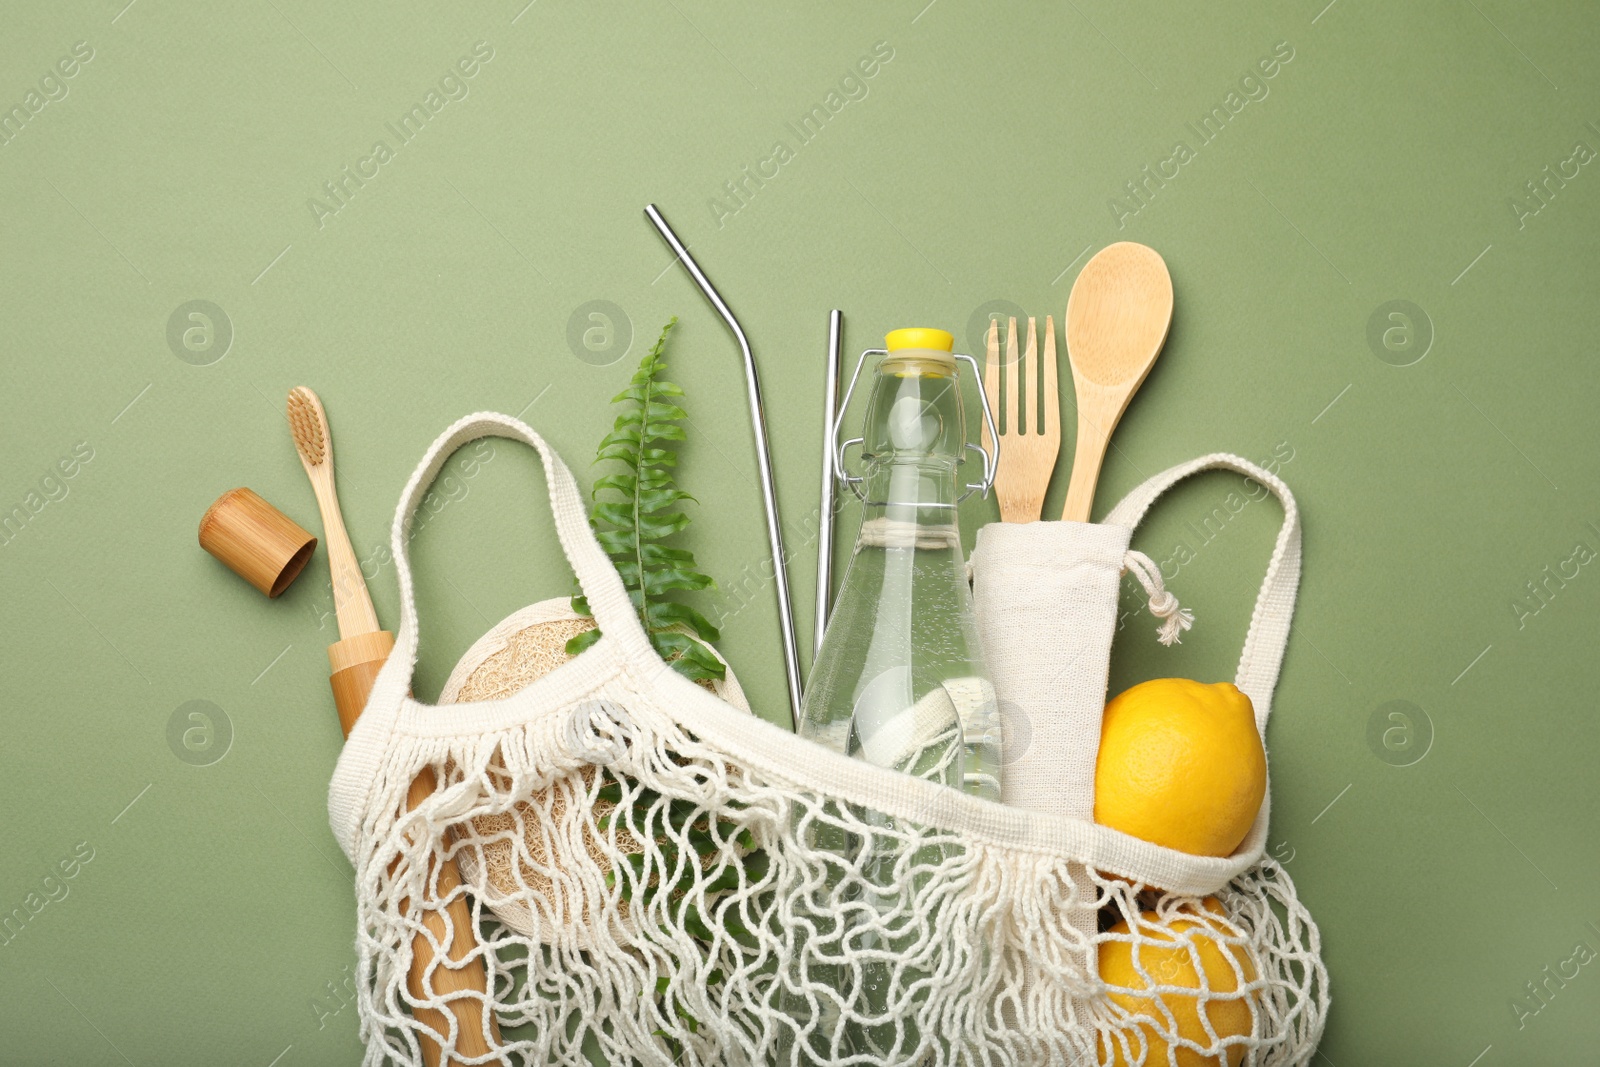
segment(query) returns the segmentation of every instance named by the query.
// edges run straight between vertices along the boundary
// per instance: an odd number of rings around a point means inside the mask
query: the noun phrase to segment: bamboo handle
[[[1086,419],[1080,418],[1070,481],[1062,515],[1062,521],[1090,522],[1098,478],[1109,442],[1109,435]]]
[[[445,859],[437,868],[437,891],[450,900],[442,909],[424,906],[421,920],[435,941],[445,945],[445,958],[434,971],[430,984],[427,973],[435,958],[429,936],[419,934],[412,942],[413,957],[407,984],[409,994],[420,1000],[435,994],[444,998],[457,1026],[456,1052],[463,1057],[480,1057],[488,1054],[501,1044],[497,1021],[491,1013],[487,1019],[489,1039],[485,1041],[484,997],[489,986],[482,956],[466,959],[477,947],[473,912],[465,896],[456,892],[463,883],[453,859]],[[393,634],[385,630],[352,636],[329,646],[330,681],[342,729],[347,738],[364,708],[373,683],[393,647]],[[438,788],[432,768],[425,768],[412,782],[407,795],[407,810],[414,810]],[[433,1034],[448,1035],[450,1020],[442,1011],[416,1007],[412,1016]],[[423,1035],[420,1042],[427,1067],[454,1067],[459,1061],[454,1057],[444,1061],[441,1044]],[[409,910],[408,898],[398,904],[401,911]],[[432,867],[425,884],[435,884]]]
[[[406,986],[413,997],[422,998],[432,992],[444,999],[458,1026],[455,1048],[458,1056],[475,1058],[486,1055],[501,1044],[497,1020],[489,1014],[489,1041],[484,1036],[484,1007],[488,981],[482,956],[465,959],[478,948],[472,908],[464,894],[457,892],[462,882],[454,859],[444,859],[437,868],[437,891],[449,900],[441,912],[437,906],[423,908],[422,921],[434,940],[420,934],[412,942],[413,957]],[[424,768],[411,783],[407,800],[408,810],[415,808],[436,791],[437,783],[432,768]],[[448,1034],[448,1019],[439,1011],[417,1008],[412,1016],[439,1035]],[[442,1048],[425,1035],[420,1035],[425,1062],[431,1066],[441,1063]],[[427,972],[434,961],[433,940],[445,946],[445,958],[434,971],[430,983]],[[409,899],[401,899],[400,911],[408,910]],[[433,884],[433,870],[430,865],[428,884]],[[459,1062],[452,1057],[449,1066]]]
[[[327,648],[331,669],[330,682],[343,733],[346,740],[364,708],[374,682],[393,647],[394,636],[390,631],[376,630],[369,633],[361,633],[334,643]]]
[[[343,522],[336,492],[332,465],[330,460],[315,468],[306,469],[319,505],[324,528],[324,536],[334,594],[335,609],[340,633],[362,636],[379,631],[379,625],[358,559]]]
[[[1072,470],[1062,516],[1063,521],[1090,522],[1097,483],[1110,443],[1111,437],[1139,382],[1135,381],[1132,388],[1103,386],[1088,380],[1074,368],[1074,384],[1078,407],[1077,434]]]

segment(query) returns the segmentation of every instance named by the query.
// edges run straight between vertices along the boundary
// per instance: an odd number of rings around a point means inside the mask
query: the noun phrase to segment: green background
[[[77,1],[6,7],[0,41],[0,106],[19,104],[79,41],[94,54],[0,151],[0,308],[5,326],[0,511],[28,518],[0,549],[5,711],[0,910],[29,916],[0,946],[0,1059],[7,1063],[356,1063],[351,873],[326,827],[325,787],[340,744],[322,650],[335,636],[323,554],[280,601],[268,602],[195,546],[197,519],[222,490],[246,484],[315,530],[315,508],[282,419],[285,390],[311,384],[330,410],[345,517],[363,557],[385,545],[395,497],[429,440],[463,413],[523,412],[585,478],[613,396],[669,314],[683,319],[669,353],[692,419],[681,480],[701,501],[685,541],[725,590],[702,605],[726,618],[725,650],[763,714],[786,719],[771,589],[758,579],[765,543],[736,348],[640,212],[658,202],[748,326],[763,371],[803,640],[808,640],[826,311],[843,308],[852,353],[898,324],[942,324],[960,333],[995,300],[1056,317],[1087,254],[1118,238],[1152,244],[1170,264],[1178,308],[1166,352],[1118,431],[1096,513],[1149,473],[1214,449],[1279,461],[1305,512],[1306,573],[1270,737],[1274,795],[1271,842],[1320,924],[1335,1004],[1317,1064],[1549,1064],[1579,1061],[1600,1041],[1600,962],[1567,963],[1600,946],[1595,635],[1600,603],[1600,471],[1594,430],[1600,167],[1575,161],[1536,201],[1523,184],[1600,144],[1600,21],[1584,3],[1298,1],[1270,4],[904,2],[786,12],[692,2],[593,6],[555,0],[347,5]],[[520,605],[570,590],[528,450],[505,443],[442,489],[415,546],[423,629],[419,694],[431,698],[471,640]],[[1130,592],[1112,688],[1157,675],[1229,678],[1280,513],[1259,503],[1195,533],[1241,482],[1214,474],[1170,494],[1134,542],[1162,561],[1191,548],[1172,586],[1200,620],[1179,649],[1161,649]],[[493,55],[403,147],[388,129],[481,40]],[[1292,55],[1207,145],[1189,129],[1282,42]],[[808,144],[787,126],[826,98],[880,41],[892,54]],[[383,139],[394,156],[320,222],[307,202]],[[1181,142],[1194,156],[1134,213],[1125,186]],[[168,343],[168,320],[194,299],[217,305],[213,336]],[[723,189],[782,142],[792,158],[740,204]],[[214,704],[212,731],[169,742],[169,722],[193,699]],[[393,565],[371,582],[381,618],[397,618]],[[77,848],[93,851],[70,880],[44,881]],[[991,501],[964,509],[965,535],[996,516]],[[609,323],[577,317],[592,299],[615,304]],[[75,446],[93,458],[45,481]],[[1422,310],[1389,320],[1392,299]]]

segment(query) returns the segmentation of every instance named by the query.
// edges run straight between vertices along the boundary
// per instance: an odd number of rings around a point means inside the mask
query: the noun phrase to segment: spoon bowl
[[[1161,256],[1148,246],[1120,241],[1101,250],[1083,267],[1070,293],[1065,318],[1065,332],[1077,399],[1078,431],[1071,478],[1062,518],[1067,521],[1089,522],[1098,476],[1112,432],[1161,351],[1170,326],[1173,304],[1171,277]]]

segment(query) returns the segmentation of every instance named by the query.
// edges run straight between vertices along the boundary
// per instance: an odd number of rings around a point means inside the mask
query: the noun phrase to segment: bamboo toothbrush
[[[340,640],[329,646],[330,681],[343,732],[347,738],[362,711],[373,683],[394,645],[393,633],[381,629],[356,556],[343,522],[335,488],[331,437],[323,404],[313,390],[301,385],[288,392],[287,415],[297,452],[314,490],[322,518]],[[415,936],[407,989],[420,1000],[434,993],[445,998],[458,1026],[456,1051],[459,1056],[482,1057],[492,1050],[484,1038],[483,997],[489,987],[482,957],[465,958],[478,947],[471,908],[464,895],[454,892],[462,883],[454,860],[445,859],[436,872],[439,893],[453,897],[441,913],[437,906],[423,908],[422,921],[436,942],[449,941],[447,953],[429,982],[427,972],[435,957],[427,933]],[[408,792],[407,809],[414,809],[437,789],[436,777],[427,767],[415,778]],[[448,1035],[449,1019],[434,1009],[417,1009],[413,1016],[435,1034]],[[431,1067],[441,1065],[442,1045],[424,1036],[421,1042],[426,1063]],[[498,1024],[491,1014],[488,1029],[494,1047],[499,1045]]]
[[[393,646],[393,635],[380,626],[354,550],[344,525],[336,491],[330,433],[322,402],[312,390],[301,385],[288,393],[287,415],[297,452],[315,493],[322,521],[340,640],[329,647],[332,686],[343,732],[347,737],[364,706],[373,681]]]

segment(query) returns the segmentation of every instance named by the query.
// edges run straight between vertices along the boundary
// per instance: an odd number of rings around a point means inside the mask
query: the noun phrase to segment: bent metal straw
[[[729,327],[742,351],[752,427],[756,442],[756,454],[775,580],[787,686],[793,722],[797,724],[800,718],[802,689],[793,611],[771,462],[767,430],[757,368],[748,340],[734,315],[655,206],[647,204],[645,214],[687,269],[691,277]]]

